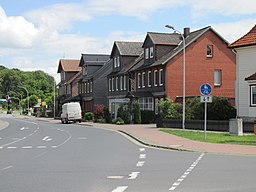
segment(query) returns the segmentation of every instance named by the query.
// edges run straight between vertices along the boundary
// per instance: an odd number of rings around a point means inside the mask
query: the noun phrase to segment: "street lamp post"
[[[56,103],[55,99],[56,100],[55,96],[56,92],[55,94],[56,90],[56,87],[55,89],[56,83],[55,79],[53,76],[54,82],[54,101],[53,112],[53,116],[55,120],[55,111],[56,104],[55,101]]]
[[[186,88],[185,90],[186,83],[186,79],[185,74],[186,76],[186,70],[185,55],[185,40],[184,36],[180,31],[176,29],[172,26],[168,25],[165,25],[165,27],[173,30],[178,32],[181,35],[183,43],[183,106],[182,121],[182,128],[185,129],[185,96],[186,92],[185,94]]]
[[[27,89],[25,87],[19,86],[19,87],[24,89],[27,93],[27,99],[28,109],[28,113],[29,111],[29,93]]]

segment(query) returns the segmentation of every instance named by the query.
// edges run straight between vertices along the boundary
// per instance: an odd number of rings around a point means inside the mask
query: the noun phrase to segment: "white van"
[[[68,123],[69,121],[78,122],[76,121],[81,122],[82,120],[81,107],[79,102],[69,102],[71,103],[66,103],[62,105],[61,122],[64,123]]]

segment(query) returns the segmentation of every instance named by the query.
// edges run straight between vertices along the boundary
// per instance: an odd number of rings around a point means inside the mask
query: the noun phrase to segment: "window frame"
[[[251,86],[250,84],[250,107],[256,107],[256,84],[252,84]],[[254,93],[255,97],[254,95],[255,99],[255,104],[254,102],[253,97],[253,93],[252,89],[255,88],[255,95]]]
[[[206,54],[207,58],[212,58],[213,56],[213,45],[209,45],[211,44],[207,45],[207,50]]]
[[[120,89],[122,92],[123,88],[123,76],[121,76],[120,79]]]
[[[163,69],[160,69],[159,72],[158,76],[159,74],[159,86],[163,86],[164,81],[163,76]]]
[[[141,88],[140,80],[141,76],[141,73],[138,73],[137,76],[137,84],[138,86],[136,87]]]
[[[145,48],[145,59],[149,59],[149,48]]]
[[[118,84],[119,79],[117,75],[116,80],[116,91],[120,90],[119,89]]]
[[[112,91],[114,91],[114,77],[112,77]]]
[[[222,70],[220,69],[214,69],[214,86],[216,87],[220,87],[222,84]],[[215,75],[217,75],[216,72],[218,72],[218,77]]]
[[[150,71],[152,70],[148,71],[148,79],[147,77],[148,81],[148,87],[151,87],[152,86],[151,82],[152,76],[152,72]]]
[[[154,86],[157,87],[158,85],[157,79],[158,77],[157,72],[158,74],[158,70],[154,70],[154,78],[153,76],[154,82]]]
[[[109,92],[113,91],[111,89],[111,80],[113,79],[109,78]]]
[[[142,88],[145,88],[145,80],[146,76],[145,72],[142,72],[142,78],[141,76],[142,80],[142,84],[141,82]]]
[[[127,76],[125,74],[124,77],[123,89],[126,90],[126,86],[127,82],[126,84],[127,79]]]
[[[154,47],[153,46],[149,48],[149,58],[154,58]]]

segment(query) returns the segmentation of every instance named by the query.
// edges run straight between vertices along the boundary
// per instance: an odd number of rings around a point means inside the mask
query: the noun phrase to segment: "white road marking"
[[[42,139],[44,141],[45,141],[50,137],[48,136],[47,136]]]
[[[140,161],[135,165],[138,167],[142,167],[144,165],[145,161]]]
[[[123,179],[125,177],[123,176],[108,176],[107,179]]]
[[[31,133],[31,134],[28,135],[31,136],[35,133]]]
[[[5,170],[12,168],[14,166],[8,166],[6,167],[1,169],[2,171]]]
[[[15,141],[2,145],[0,147],[2,147],[2,148],[7,146],[18,142],[27,138],[25,136],[24,138],[15,140]]]
[[[140,154],[139,158],[141,159],[145,159],[146,158],[146,154]]]
[[[123,192],[129,187],[127,186],[120,186],[115,189],[111,191],[113,192]]]
[[[31,146],[24,146],[21,148],[26,149],[31,149],[33,147]]]
[[[53,148],[58,148],[58,146],[50,146]]]
[[[9,149],[16,149],[18,147],[6,147]]]
[[[140,148],[140,150],[139,148],[140,152],[144,152],[145,150],[145,148]]]
[[[47,146],[37,146],[38,149],[47,148]]]
[[[129,180],[134,179],[135,179],[139,176],[137,175],[141,172],[131,172],[133,173],[129,174],[129,179],[128,177]]]
[[[21,130],[28,130],[30,128],[26,127],[22,127],[22,128],[19,129]]]
[[[173,183],[171,188],[169,188],[169,191],[174,191],[181,183],[192,171],[203,157],[204,155],[204,153],[202,153],[197,159],[197,160],[193,162],[193,163],[184,173],[177,181]]]
[[[78,137],[78,140],[86,140],[88,138],[84,137]]]

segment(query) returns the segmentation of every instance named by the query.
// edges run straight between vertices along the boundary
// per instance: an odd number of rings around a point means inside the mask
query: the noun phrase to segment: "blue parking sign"
[[[200,88],[200,93],[203,95],[210,95],[212,91],[212,89],[211,85],[207,84],[202,84]]]

